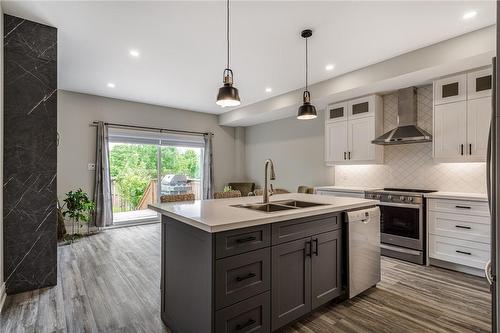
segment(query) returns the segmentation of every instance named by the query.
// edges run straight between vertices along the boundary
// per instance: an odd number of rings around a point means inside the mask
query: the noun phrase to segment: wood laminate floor
[[[99,234],[58,249],[58,286],[51,288],[8,296],[0,320],[0,332],[169,332],[160,319],[160,294],[159,290],[160,272],[160,241],[159,224],[108,230]],[[388,258],[382,258],[382,282],[375,288],[362,295],[344,303],[323,307],[292,325],[280,330],[281,333],[372,332],[418,333],[429,332],[489,332],[491,318],[489,289],[484,279],[433,267],[423,267]]]

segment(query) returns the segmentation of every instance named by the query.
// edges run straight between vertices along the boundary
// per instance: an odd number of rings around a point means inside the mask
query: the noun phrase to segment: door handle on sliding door
[[[490,259],[486,264],[484,268],[484,272],[487,280],[490,285],[492,285],[494,281],[495,280],[493,274],[492,276],[491,261]]]

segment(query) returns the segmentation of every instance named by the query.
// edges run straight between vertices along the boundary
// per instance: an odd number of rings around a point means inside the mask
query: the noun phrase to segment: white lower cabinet
[[[430,257],[441,260],[454,263],[479,269],[483,269],[486,263],[490,258],[490,244],[468,241],[449,237],[445,237],[434,235],[430,235],[429,242],[429,247]]]
[[[428,246],[429,258],[482,270],[490,258],[490,220],[487,203],[474,201],[462,200],[440,199],[428,199],[427,211],[428,231]]]
[[[490,242],[490,217],[454,214],[441,212],[429,211],[428,217],[431,222],[429,225],[429,233],[435,235],[442,235],[442,236],[489,244]]]

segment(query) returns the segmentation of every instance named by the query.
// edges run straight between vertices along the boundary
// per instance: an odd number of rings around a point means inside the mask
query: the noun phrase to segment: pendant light
[[[310,103],[311,96],[308,90],[308,38],[312,36],[312,30],[308,29],[301,32],[301,37],[305,39],[305,89],[303,93],[303,104],[299,107],[298,112],[297,119],[304,120],[313,119],[317,117],[316,107]]]
[[[219,90],[217,98],[216,104],[222,107],[229,107],[236,106],[240,105],[240,100],[238,90],[237,88],[233,87],[233,73],[229,66],[230,50],[229,41],[230,21],[229,4],[229,0],[227,0],[227,18],[226,27],[227,49],[227,65],[223,73],[223,86]]]

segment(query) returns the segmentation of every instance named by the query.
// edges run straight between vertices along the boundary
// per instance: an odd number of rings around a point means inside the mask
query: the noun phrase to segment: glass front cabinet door
[[[434,104],[436,105],[454,102],[465,101],[466,99],[466,94],[467,74],[460,74],[454,76],[441,79],[434,82]]]

